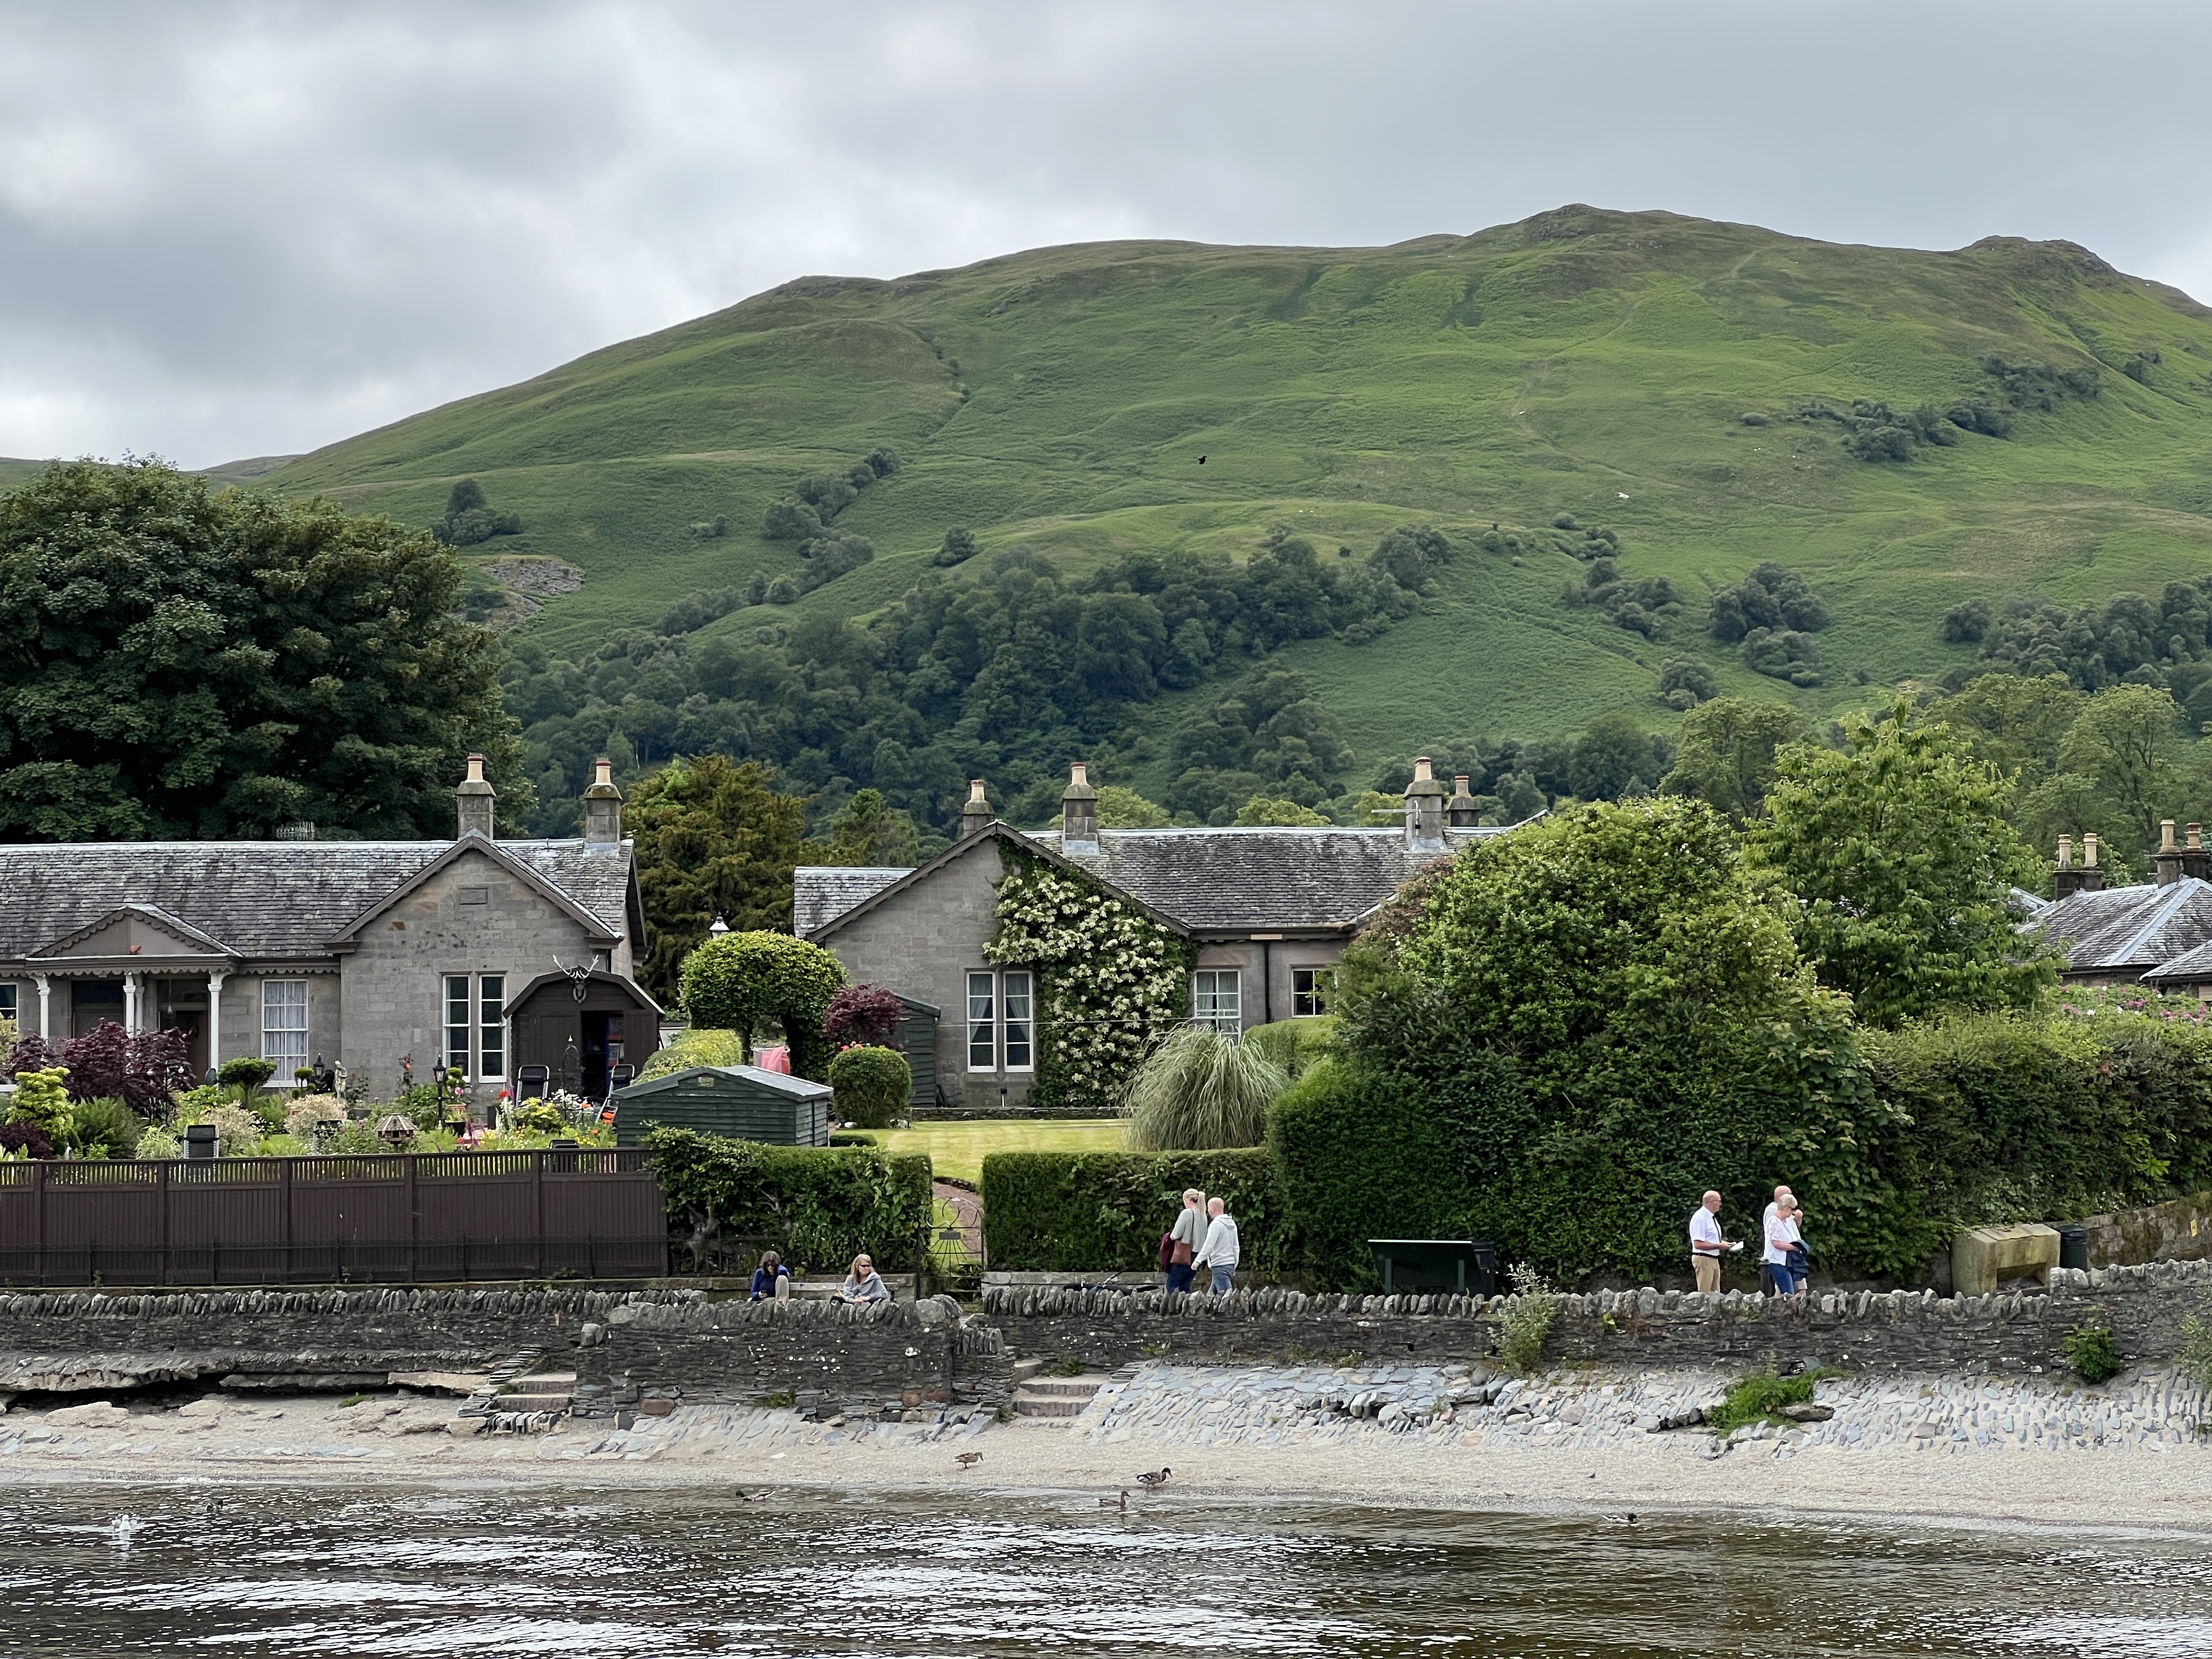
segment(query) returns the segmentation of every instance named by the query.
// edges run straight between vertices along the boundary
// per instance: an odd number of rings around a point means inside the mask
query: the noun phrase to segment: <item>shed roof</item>
[[[2169,885],[2140,884],[2080,892],[2047,906],[2035,915],[2028,926],[2064,951],[2069,973],[2151,969],[2185,956],[2212,940],[2212,884],[2186,876]]]
[[[626,1100],[653,1094],[682,1085],[702,1074],[714,1074],[761,1086],[797,1100],[808,1101],[829,1097],[835,1092],[829,1085],[786,1073],[747,1065],[731,1066],[694,1066],[633,1084],[617,1092],[617,1098]]]
[[[0,958],[21,958],[94,924],[126,904],[149,906],[245,957],[317,957],[349,925],[452,849],[453,842],[249,842],[73,843],[0,846]],[[611,934],[629,934],[629,845],[566,841],[500,841],[490,844],[599,919]]]

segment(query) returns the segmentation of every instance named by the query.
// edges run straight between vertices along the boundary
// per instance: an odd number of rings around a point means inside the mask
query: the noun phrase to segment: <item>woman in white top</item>
[[[1802,1240],[1796,1219],[1796,1205],[1794,1197],[1785,1194],[1778,1198],[1767,1220],[1762,1262],[1762,1281],[1768,1292],[1778,1296],[1794,1296],[1797,1285],[1790,1265],[1791,1249]]]

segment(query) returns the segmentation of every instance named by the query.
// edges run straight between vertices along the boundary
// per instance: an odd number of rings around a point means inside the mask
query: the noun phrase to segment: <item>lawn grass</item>
[[[1123,1125],[1120,1119],[1042,1120],[996,1119],[921,1123],[905,1130],[871,1131],[886,1152],[928,1152],[936,1175],[980,1184],[982,1158],[989,1153],[1005,1152],[1116,1152],[1124,1148]]]
[[[457,477],[473,476],[526,526],[471,556],[557,555],[586,578],[526,625],[556,656],[594,647],[617,627],[651,625],[684,593],[794,569],[795,550],[757,534],[763,510],[799,477],[891,445],[906,463],[837,520],[875,542],[878,558],[787,606],[738,611],[705,631],[741,641],[812,615],[855,617],[899,601],[952,525],[972,528],[986,553],[1023,543],[1079,568],[1127,550],[1249,551],[1275,520],[1363,555],[1395,523],[1434,521],[1462,550],[1420,614],[1371,644],[1310,641],[1286,653],[1314,681],[1365,766],[1447,737],[1561,734],[1617,708],[1666,727],[1656,678],[1670,656],[1705,658],[1724,684],[1826,716],[1967,659],[1936,626],[1949,605],[2030,589],[2074,604],[2201,573],[2212,550],[2212,311],[2057,245],[1994,240],[1949,253],[1843,246],[1666,214],[1571,210],[1477,234],[1345,251],[1121,242],[1046,249],[893,282],[807,278],[687,325],[590,355],[532,381],[434,410],[301,459],[272,481],[428,525]],[[1802,399],[1881,399],[1900,408],[1990,393],[1986,355],[2100,371],[2100,396],[2022,416],[2008,440],[1972,435],[1899,465],[1867,464],[1845,454],[1835,425],[1793,418]],[[1758,676],[1701,631],[1705,593],[1770,558],[1804,572],[1830,605],[1826,684],[1802,690]],[[1564,513],[1619,533],[1625,574],[1669,576],[1688,603],[1651,641],[1559,601],[1578,562],[1548,552],[1516,565],[1469,545],[1492,522],[1543,526]],[[686,527],[720,514],[730,533],[701,540]],[[2146,382],[2120,369],[2155,352]]]

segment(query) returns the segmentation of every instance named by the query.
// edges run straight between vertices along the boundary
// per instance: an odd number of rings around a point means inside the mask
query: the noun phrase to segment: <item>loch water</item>
[[[506,1488],[325,1492],[210,1485],[198,1486],[11,1488],[0,1501],[0,1650],[13,1656],[180,1652],[226,1656],[2212,1656],[2212,1540],[2152,1531],[2088,1534],[1771,1517],[1550,1518],[1289,1504],[1216,1503],[1172,1490],[1120,1513],[1088,1495],[571,1492]]]

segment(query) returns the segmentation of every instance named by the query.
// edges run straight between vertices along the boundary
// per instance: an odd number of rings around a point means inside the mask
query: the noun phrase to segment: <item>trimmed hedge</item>
[[[1265,1149],[1155,1153],[993,1153],[982,1160],[981,1187],[987,1261],[995,1269],[1082,1272],[1157,1270],[1159,1237],[1172,1227],[1188,1187],[1222,1197],[1238,1225],[1243,1267],[1268,1276],[1279,1272],[1282,1263],[1281,1207],[1272,1160]]]
[[[728,1030],[691,1027],[679,1033],[668,1045],[650,1055],[638,1074],[638,1081],[648,1080],[694,1066],[732,1066],[745,1064],[744,1043],[738,1032]]]
[[[855,1254],[869,1252],[883,1272],[911,1271],[922,1231],[933,1214],[933,1164],[927,1153],[888,1155],[871,1146],[818,1148],[773,1146],[668,1128],[655,1128],[644,1139],[667,1200],[678,1268],[692,1267],[696,1238],[698,1271],[749,1270],[762,1248],[775,1248],[794,1272],[843,1272]]]

